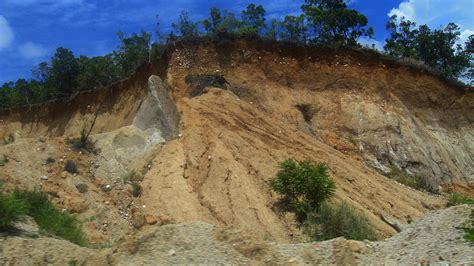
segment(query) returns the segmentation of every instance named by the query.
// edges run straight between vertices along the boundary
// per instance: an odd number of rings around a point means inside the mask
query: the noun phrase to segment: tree
[[[199,34],[197,23],[190,21],[188,13],[184,10],[182,10],[179,20],[177,23],[172,23],[172,26],[181,37],[185,39],[192,39],[198,36]]]
[[[214,34],[218,33],[221,29],[222,22],[222,18],[220,10],[218,7],[212,7],[210,10],[210,18],[206,19],[201,22],[204,27],[204,28],[208,34]]]
[[[306,0],[304,5],[301,6],[308,21],[308,26],[311,31],[311,42],[321,44],[334,44],[349,45],[353,46],[358,44],[358,39],[363,36],[372,37],[373,35],[373,28],[367,28],[368,21],[367,17],[355,10],[348,9],[344,0]]]
[[[12,106],[13,105],[12,98],[12,94],[14,83],[12,82],[6,82],[8,83],[4,83],[0,88],[0,108],[7,108]]]
[[[306,43],[307,39],[307,28],[305,24],[305,18],[303,14],[299,16],[286,16],[280,24],[279,31],[280,39],[286,41],[291,41],[295,42]]]
[[[113,56],[116,61],[116,63],[120,68],[120,77],[126,77],[134,73],[137,68],[144,63],[148,59],[151,39],[151,34],[143,31],[139,34],[133,33],[130,37],[126,37],[122,31],[117,33],[119,39],[121,43],[118,50],[113,52]],[[110,58],[105,58],[101,60],[100,64],[106,64],[108,69],[110,69],[111,73],[115,73],[114,66],[108,62]],[[97,58],[96,61],[100,61]]]
[[[472,64],[472,48],[469,40],[464,47],[458,43],[461,32],[459,27],[455,23],[450,23],[445,27],[441,29],[432,30],[426,25],[422,25],[417,28],[415,23],[407,21],[402,17],[399,21],[396,16],[392,16],[386,27],[392,32],[390,38],[386,40],[385,51],[389,54],[396,57],[410,57],[422,61],[427,65],[439,70],[447,77],[451,79],[456,79],[469,72]]]
[[[120,67],[115,64],[112,55],[107,55],[103,56],[98,56],[90,58],[81,55],[78,59],[80,71],[78,78],[79,90],[88,90],[93,89],[97,87],[105,87],[111,84],[116,81],[120,79]]]
[[[408,57],[417,58],[417,50],[415,46],[416,38],[418,34],[418,30],[416,28],[416,23],[409,21],[402,17],[397,24],[397,16],[393,15],[387,23],[386,28],[390,33],[390,38],[386,39],[386,43],[384,49],[388,54],[397,57]]]
[[[254,3],[247,5],[246,9],[241,12],[242,24],[240,31],[242,34],[253,35],[261,35],[263,30],[265,27],[265,16],[266,12],[262,5],[257,6]]]
[[[324,164],[316,164],[308,160],[298,162],[292,159],[289,159],[280,164],[280,170],[277,174],[276,177],[270,180],[270,185],[273,190],[282,195],[289,204],[296,212],[298,214],[303,216],[313,211],[319,207],[322,202],[329,198],[334,194],[336,187],[335,182],[328,176],[328,167]]]
[[[59,95],[60,97],[70,95],[77,89],[77,77],[79,73],[79,68],[78,63],[72,51],[65,48],[59,47],[54,55],[51,60],[51,70],[50,74],[51,86],[55,89],[55,93]]]

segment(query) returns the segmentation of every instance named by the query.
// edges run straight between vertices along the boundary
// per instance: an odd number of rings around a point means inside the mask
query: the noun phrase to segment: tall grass
[[[312,240],[319,241],[327,240],[339,237],[345,237],[346,239],[361,240],[376,240],[376,235],[374,231],[370,226],[363,214],[353,209],[348,203],[344,202],[338,205],[334,205],[324,202],[317,211],[308,215],[308,218],[304,225],[305,232]]]
[[[16,199],[24,200],[27,204],[27,212],[36,222],[40,228],[49,233],[60,237],[82,246],[86,245],[87,241],[84,233],[82,230],[81,225],[77,218],[68,213],[60,211],[54,207],[47,194],[43,192],[33,191],[24,191],[16,190],[13,194]]]

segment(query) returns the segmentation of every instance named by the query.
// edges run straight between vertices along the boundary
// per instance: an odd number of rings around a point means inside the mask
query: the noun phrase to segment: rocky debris
[[[30,238],[0,234],[0,249],[3,253],[0,257],[0,264],[10,264],[22,258],[27,260],[20,260],[29,264],[44,263],[45,257],[52,265],[75,260],[82,263],[86,257],[89,263],[105,264],[106,258],[110,265],[126,265],[175,264],[260,264],[264,263],[304,265],[308,264],[363,265],[384,264],[397,265],[420,264],[440,264],[471,265],[474,261],[472,246],[462,238],[464,232],[456,227],[466,222],[473,208],[472,206],[462,205],[443,210],[435,211],[407,226],[405,230],[391,238],[378,242],[346,240],[341,238],[321,242],[294,244],[280,244],[259,240],[252,234],[236,230],[218,229],[212,225],[200,222],[164,225],[150,232],[145,230],[130,238],[123,244],[117,247],[101,249],[93,249],[81,248],[66,241],[42,236]],[[25,226],[23,230],[39,233],[34,227]],[[86,227],[92,230],[96,227],[96,223],[87,223]],[[146,223],[146,216],[141,215],[139,223]],[[101,240],[100,236],[95,236],[97,241]],[[107,228],[106,223],[102,228]]]
[[[108,184],[103,184],[105,185],[101,185],[101,190],[104,192],[110,192],[113,188],[112,186]]]
[[[61,172],[60,176],[62,179],[66,179],[69,175],[70,174],[66,171],[62,171],[64,172]]]
[[[87,185],[83,183],[78,183],[80,184],[76,184],[75,186],[80,193],[86,193],[88,191],[88,187]]]

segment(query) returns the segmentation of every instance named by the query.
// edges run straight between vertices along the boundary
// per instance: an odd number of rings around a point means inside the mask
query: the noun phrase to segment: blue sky
[[[81,54],[90,56],[106,54],[118,46],[116,32],[120,30],[126,33],[137,32],[141,30],[154,31],[157,20],[165,29],[170,27],[171,22],[176,21],[182,8],[187,10],[193,20],[200,20],[207,17],[210,7],[217,6],[238,13],[250,3],[262,4],[267,9],[267,18],[280,17],[287,14],[296,14],[300,12],[300,7],[304,0],[261,0],[257,1],[237,0],[176,0],[172,1],[156,0],[110,0],[106,1],[92,0],[0,0],[0,84],[7,81],[31,77],[31,69],[40,62],[49,60],[57,47],[61,46],[71,49],[77,56]],[[438,27],[452,21],[462,26],[463,39],[474,33],[474,0],[348,0],[351,8],[357,9],[369,18],[369,24],[375,28],[375,40],[363,40],[368,43],[374,43],[379,47],[383,46],[383,41],[386,36],[385,25],[391,13],[406,17],[421,24],[427,24],[431,27]]]

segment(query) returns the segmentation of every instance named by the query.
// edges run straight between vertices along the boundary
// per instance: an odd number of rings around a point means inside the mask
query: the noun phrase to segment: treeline
[[[127,36],[119,32],[120,45],[117,50],[104,56],[89,57],[83,56],[76,57],[70,50],[61,47],[57,49],[50,61],[41,63],[33,70],[34,78],[29,80],[21,79],[3,84],[0,90],[0,108],[7,108],[15,106],[27,106],[48,101],[67,98],[81,91],[107,86],[134,73],[138,66],[160,54],[169,42],[173,42],[178,39],[191,40],[201,37],[219,38],[230,35],[241,37],[258,37],[272,40],[317,45],[345,46],[360,47],[359,38],[373,38],[374,30],[368,26],[368,20],[366,16],[348,7],[344,0],[306,0],[299,15],[289,15],[279,19],[266,20],[266,11],[262,5],[249,4],[239,15],[214,7],[209,11],[209,17],[201,21],[192,21],[186,11],[182,11],[177,22],[172,24],[173,31],[167,34],[160,34],[159,24],[156,31],[156,41],[152,41],[152,33],[143,32]],[[392,17],[386,25],[391,35],[386,41],[383,52],[395,58],[411,58],[422,61],[428,66],[444,74],[447,78],[455,80],[462,78],[471,85],[474,77],[473,66],[474,34],[465,45],[456,44],[461,34],[459,26],[451,23],[442,29],[431,29],[425,25],[417,27],[415,23],[401,18]]]

